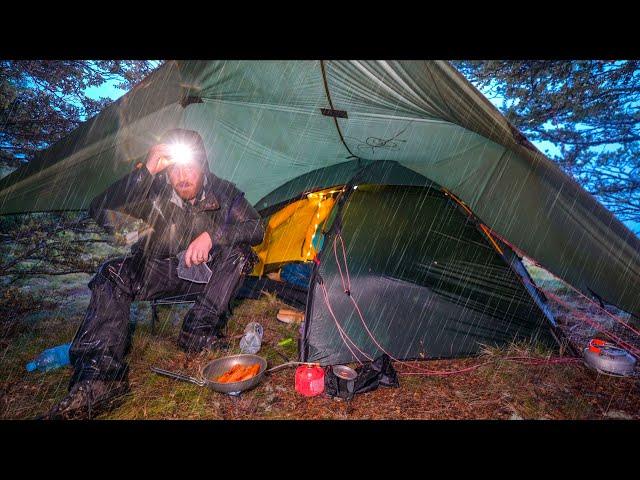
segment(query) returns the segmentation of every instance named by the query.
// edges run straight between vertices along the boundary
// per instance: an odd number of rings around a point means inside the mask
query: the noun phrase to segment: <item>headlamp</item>
[[[182,165],[194,162],[194,155],[192,150],[189,145],[181,143],[178,143],[170,145],[170,155],[171,159],[175,164]]]

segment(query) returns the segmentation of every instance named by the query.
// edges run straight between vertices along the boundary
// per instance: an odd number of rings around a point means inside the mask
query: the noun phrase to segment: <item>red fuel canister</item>
[[[319,365],[315,364],[316,365],[301,365],[296,369],[295,378],[295,387],[296,391],[305,396],[315,396],[321,394],[324,390],[324,370]]]

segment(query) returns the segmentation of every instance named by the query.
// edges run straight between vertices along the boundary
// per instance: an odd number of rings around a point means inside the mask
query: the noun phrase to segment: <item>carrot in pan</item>
[[[253,364],[249,366],[244,366],[237,364],[215,380],[220,383],[229,383],[242,381],[250,379],[258,373],[260,369],[260,364]]]
[[[216,379],[216,381],[221,383],[225,383],[229,382],[230,377],[243,368],[243,366],[239,364],[232,366],[228,371],[227,371]]]
[[[237,381],[242,381],[247,380],[251,378],[257,374],[260,368],[258,364],[254,364],[246,368],[240,377]]]
[[[236,382],[241,381],[241,380],[245,375],[249,368],[249,366],[244,366],[240,369],[239,369],[229,377],[228,382]]]

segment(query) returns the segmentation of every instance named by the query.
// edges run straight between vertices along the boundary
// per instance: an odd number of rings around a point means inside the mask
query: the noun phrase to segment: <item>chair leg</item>
[[[158,320],[157,309],[157,305],[155,299],[151,304],[152,311],[151,326],[151,333],[155,335],[156,324]]]

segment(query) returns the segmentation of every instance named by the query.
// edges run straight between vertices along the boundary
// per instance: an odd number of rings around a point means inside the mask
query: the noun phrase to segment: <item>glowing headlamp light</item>
[[[191,149],[188,145],[178,143],[176,144],[170,145],[170,153],[171,159],[175,164],[182,165],[194,162],[194,155]]]

